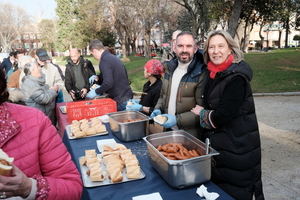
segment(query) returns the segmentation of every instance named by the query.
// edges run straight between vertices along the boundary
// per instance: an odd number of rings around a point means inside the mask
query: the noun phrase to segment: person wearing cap
[[[128,79],[127,71],[124,65],[116,56],[112,54],[108,51],[100,40],[92,40],[89,45],[89,49],[94,57],[95,59],[99,60],[99,69],[101,73],[99,80],[101,80],[101,86],[96,89],[89,92],[91,98],[92,97],[106,93],[108,96],[117,102],[117,110],[120,111],[125,110],[127,101],[133,97],[133,93],[130,87],[130,83]],[[93,83],[93,79],[97,77],[94,75],[88,80]]]
[[[199,116],[194,115],[190,110],[197,105],[202,105],[202,101],[201,96],[204,90],[205,85],[208,78],[206,67],[204,64],[203,55],[197,48],[194,36],[189,32],[182,32],[177,36],[176,45],[174,49],[177,57],[165,63],[165,71],[162,88],[158,102],[150,116],[153,117],[163,114],[169,119],[162,125],[166,128],[177,128],[182,129],[195,136],[200,138],[201,129],[199,122]]]
[[[128,100],[132,103],[128,104],[127,102],[126,110],[131,111],[141,111],[146,114],[149,115],[153,110],[159,98],[162,85],[162,81],[161,78],[164,72],[164,68],[162,64],[159,60],[153,59],[151,59],[145,64],[144,69],[144,77],[149,80],[144,84],[143,89],[143,91],[140,102],[133,100]]]
[[[46,74],[45,75],[46,81],[46,85],[49,85],[47,86],[52,87],[56,85],[60,87],[60,89],[64,88],[64,82],[57,68],[50,62],[51,60],[46,50],[44,49],[37,49],[36,51],[36,55],[35,57],[40,67],[41,65],[42,69],[42,73]]]
[[[74,48],[70,50],[70,57],[68,60],[68,64],[66,65],[65,80],[65,85],[66,89],[74,101],[75,100],[80,100],[85,99],[86,96],[89,90],[90,90],[89,77],[96,74],[95,70],[92,64],[89,60],[83,58],[79,49],[75,48]]]

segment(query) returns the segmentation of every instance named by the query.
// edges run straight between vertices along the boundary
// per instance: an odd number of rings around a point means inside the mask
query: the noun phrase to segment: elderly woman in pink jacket
[[[16,199],[59,199],[69,200],[80,199],[82,191],[82,183],[78,172],[59,135],[49,119],[43,113],[37,109],[23,106],[15,104],[7,103],[8,94],[6,90],[6,81],[5,76],[0,69],[0,148],[10,156],[14,158],[13,168],[10,176],[0,176],[0,198],[3,199],[13,197]]]

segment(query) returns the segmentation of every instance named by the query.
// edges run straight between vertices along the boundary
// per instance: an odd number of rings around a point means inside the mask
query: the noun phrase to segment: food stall
[[[158,192],[163,200],[179,200],[183,199],[196,200],[200,200],[201,198],[196,192],[197,188],[202,184],[188,185],[180,189],[177,184],[175,187],[167,182],[171,180],[166,180],[157,169],[153,165],[153,160],[151,160],[149,150],[149,145],[146,140],[134,138],[134,141],[123,141],[128,139],[128,137],[122,138],[117,132],[117,128],[113,127],[114,131],[112,131],[109,121],[110,118],[106,115],[102,119],[106,128],[105,134],[97,134],[90,136],[75,138],[70,138],[70,129],[67,131],[66,127],[72,124],[66,119],[67,115],[61,112],[57,114],[58,120],[59,128],[64,130],[63,141],[71,155],[73,160],[81,174],[84,185],[82,199],[93,199],[130,200],[134,197],[141,195],[149,194]],[[141,175],[134,179],[125,179],[115,182],[105,180],[104,182],[95,182],[91,184],[90,182],[85,180],[87,178],[86,169],[81,160],[87,153],[86,150],[95,150],[98,155],[104,150],[101,147],[106,140],[115,142],[122,145],[131,151],[133,155],[137,158],[141,171]],[[229,200],[234,199],[226,193],[211,181],[206,181],[203,183],[207,188],[208,192],[215,192],[220,195],[216,200]],[[125,130],[122,124],[118,125],[123,129],[121,135],[122,137],[124,131],[130,132],[130,126],[126,126]],[[111,115],[115,124],[117,113]],[[144,126],[140,128],[144,131]],[[121,122],[124,123],[133,123],[131,122]],[[178,179],[182,179],[182,177],[178,177]],[[58,105],[63,107],[63,104]],[[146,129],[144,134],[147,134]]]

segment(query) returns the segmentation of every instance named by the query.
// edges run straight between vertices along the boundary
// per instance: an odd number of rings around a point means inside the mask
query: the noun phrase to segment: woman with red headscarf
[[[127,102],[126,110],[133,111],[141,111],[149,115],[153,110],[159,98],[162,85],[161,77],[164,72],[164,68],[162,64],[159,60],[153,59],[151,59],[145,64],[144,69],[144,77],[149,80],[144,84],[143,89],[143,93],[140,101],[133,100],[129,100],[128,104]]]

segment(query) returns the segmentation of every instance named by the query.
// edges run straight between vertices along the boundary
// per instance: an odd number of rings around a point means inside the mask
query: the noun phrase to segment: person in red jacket
[[[26,198],[27,199],[46,199],[51,200],[58,199],[71,200],[80,199],[82,191],[82,183],[78,172],[68,152],[55,128],[49,119],[42,112],[37,109],[20,105],[7,103],[8,95],[6,87],[7,82],[4,73],[0,69],[0,148],[10,156],[14,158],[13,167],[10,176],[0,176],[0,199],[4,199],[14,197],[14,199]]]

